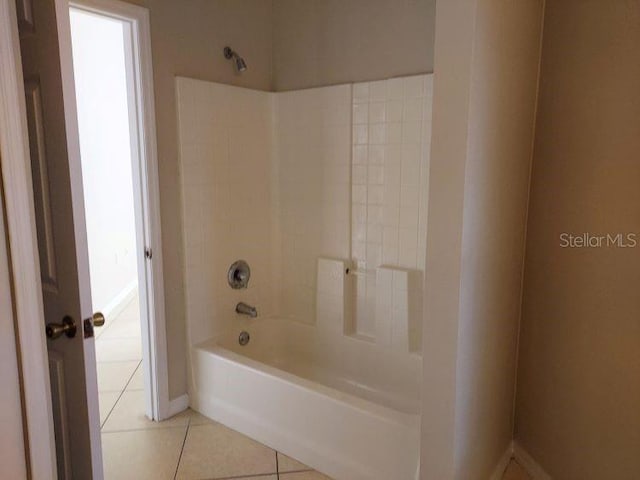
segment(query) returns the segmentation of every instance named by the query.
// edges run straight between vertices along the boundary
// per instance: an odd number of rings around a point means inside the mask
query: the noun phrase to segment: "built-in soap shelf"
[[[374,342],[383,347],[406,352],[419,352],[421,345],[422,293],[423,275],[421,271],[392,266],[380,266],[375,269],[375,333],[373,337],[359,332],[354,327],[355,277],[359,274],[374,273],[353,269],[351,262],[339,259],[319,258],[317,272],[316,309],[316,323],[318,328],[333,333],[346,335],[359,340]]]

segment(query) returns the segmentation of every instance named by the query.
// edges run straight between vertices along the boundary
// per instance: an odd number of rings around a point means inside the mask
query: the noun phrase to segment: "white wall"
[[[425,262],[428,195],[429,155],[431,136],[432,75],[415,75],[353,85],[352,170],[351,174],[352,192],[351,208],[352,214],[351,256],[356,267],[364,274],[355,278],[355,314],[351,328],[359,335],[376,338],[375,312],[376,306],[376,269],[380,266],[399,267],[417,272],[422,276]]]
[[[423,272],[426,247],[426,219],[431,107],[431,74],[378,81],[277,93],[275,97],[276,113],[276,139],[278,179],[278,209],[282,246],[282,289],[281,314],[299,321],[313,323],[316,311],[316,264],[319,257],[342,259],[363,274],[349,279],[353,284],[353,317],[344,329],[360,336],[375,340],[376,268],[382,265],[402,267]]]
[[[520,3],[480,0],[477,11],[470,97],[468,150],[465,178],[461,287],[456,404],[456,478],[487,478],[510,444],[513,434],[513,410],[515,391],[516,361],[522,287],[525,236],[537,90],[543,6],[543,0]]]
[[[190,344],[197,343],[225,330],[236,320],[235,305],[240,301],[255,305],[260,316],[271,315],[275,299],[273,276],[274,253],[272,203],[272,94],[265,92],[182,78],[177,78],[177,92],[183,206],[185,258],[185,284],[187,312],[187,333]],[[238,259],[245,259],[251,267],[251,277],[248,289],[232,290],[227,281],[227,272],[230,265]]]
[[[488,479],[507,450],[512,438],[517,336],[519,321],[528,188],[535,113],[543,2],[507,2],[492,0],[451,0],[437,4],[433,134],[429,204],[424,356],[422,461],[423,479]]]
[[[133,197],[129,118],[127,102],[127,82],[125,71],[123,23],[71,9],[71,18],[74,68],[80,135],[80,140],[91,280],[92,299],[94,310],[104,309],[122,292],[136,284],[137,280],[135,223]]]
[[[314,323],[316,308],[316,268],[318,257],[345,259],[349,257],[350,247],[351,85],[343,85],[275,94],[276,144],[278,216],[281,245],[281,277],[278,282],[281,286],[281,315],[306,323]]]
[[[342,276],[347,265],[361,275],[345,278],[344,309],[335,325],[340,331],[373,342],[379,341],[376,324],[385,325],[386,344],[392,343],[386,331],[392,322],[404,340],[395,342],[396,348],[420,350],[421,289],[407,299],[395,303],[405,316],[391,321],[388,314],[377,312],[378,266],[393,267],[417,274],[421,286],[425,252],[431,105],[431,76],[421,75],[374,82],[277,93],[268,93],[182,78],[177,81],[182,174],[187,320],[190,342],[196,343],[224,330],[235,316],[234,304],[241,300],[255,303],[262,317],[271,313],[311,325],[317,323],[318,259],[337,259],[337,276]],[[226,283],[227,267],[239,257],[249,261],[254,273],[248,290],[232,291]]]
[[[4,219],[4,206],[0,187],[0,378],[2,382],[0,393],[0,459],[3,477],[18,480],[27,479],[26,462],[23,433],[23,414],[20,395],[20,380],[16,347],[17,341],[15,333],[13,305],[11,289],[9,266]]]

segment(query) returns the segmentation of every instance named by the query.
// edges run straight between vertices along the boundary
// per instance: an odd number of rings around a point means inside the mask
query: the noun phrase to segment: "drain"
[[[242,331],[239,336],[239,338],[238,340],[240,345],[243,346],[247,345],[248,344],[250,340],[250,336],[248,332],[244,331]]]

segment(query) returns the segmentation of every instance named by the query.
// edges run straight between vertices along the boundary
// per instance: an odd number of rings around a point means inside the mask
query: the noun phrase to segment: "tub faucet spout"
[[[256,308],[249,305],[243,302],[239,302],[236,306],[236,309],[235,309],[237,313],[242,315],[246,315],[252,318],[256,318],[258,314]]]

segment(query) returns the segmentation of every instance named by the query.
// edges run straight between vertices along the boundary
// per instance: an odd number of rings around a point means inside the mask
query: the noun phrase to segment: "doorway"
[[[162,289],[161,264],[153,255],[151,245],[159,245],[159,207],[152,183],[155,160],[150,132],[154,121],[143,79],[145,73],[150,74],[150,65],[142,65],[140,19],[141,10],[131,11],[129,16],[120,2],[90,2],[69,4],[70,28],[81,165],[92,304],[92,311],[104,313],[105,325],[95,331],[101,431],[110,430],[110,423],[149,419],[160,420],[166,417],[166,373],[166,363],[160,358],[164,341]]]
[[[106,421],[119,415],[146,414],[146,405],[151,404],[150,393],[144,382],[148,362],[143,363],[142,322],[149,322],[149,314],[138,299],[146,296],[146,279],[139,275],[137,260],[144,255],[144,242],[138,238],[136,224],[142,225],[142,212],[134,200],[143,191],[133,177],[140,144],[135,127],[136,109],[131,103],[133,60],[127,53],[127,29],[123,21],[72,7],[70,17],[82,174],[92,305],[92,311],[104,313],[105,324],[96,330],[96,355],[101,429],[105,427]]]

